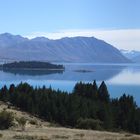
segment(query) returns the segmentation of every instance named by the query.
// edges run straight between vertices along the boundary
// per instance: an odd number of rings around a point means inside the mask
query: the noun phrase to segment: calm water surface
[[[122,95],[124,93],[128,94],[133,95],[138,105],[140,105],[140,64],[93,64],[89,63],[79,64],[72,64],[64,63],[65,67],[65,71],[64,72],[56,71],[27,71],[23,70],[13,71],[0,71],[0,85],[1,87],[6,84],[8,87],[11,83],[18,84],[22,81],[23,82],[27,82],[32,85],[35,86],[40,86],[40,87],[44,85],[47,87],[51,86],[52,88],[56,89],[60,89],[66,91],[71,92],[76,82],[80,81],[87,82],[93,82],[93,80],[96,80],[99,85],[103,79],[106,83],[108,87],[111,97],[118,97]]]

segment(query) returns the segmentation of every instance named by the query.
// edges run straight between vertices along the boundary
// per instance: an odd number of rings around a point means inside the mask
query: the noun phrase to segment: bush
[[[0,129],[2,130],[7,129],[13,125],[13,120],[14,118],[12,113],[11,112],[3,111],[1,112],[0,113]]]
[[[26,119],[23,117],[19,118],[17,120],[19,124],[21,127],[22,131],[26,130],[25,129]]]
[[[37,120],[30,120],[30,124],[35,125],[37,125],[37,123],[38,125]]]
[[[100,130],[102,129],[102,122],[100,120],[90,119],[84,119],[80,118],[77,122],[77,128],[87,129]]]
[[[3,134],[0,134],[0,138],[4,137],[3,136]]]

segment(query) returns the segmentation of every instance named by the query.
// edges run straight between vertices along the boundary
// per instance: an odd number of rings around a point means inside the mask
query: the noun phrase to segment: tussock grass
[[[77,133],[79,134],[75,134],[75,136],[82,137],[84,137],[85,134],[81,133]]]
[[[69,136],[61,135],[53,135],[52,138],[59,139],[69,139]]]
[[[46,136],[37,136],[23,135],[16,135],[12,137],[16,140],[51,140]]]

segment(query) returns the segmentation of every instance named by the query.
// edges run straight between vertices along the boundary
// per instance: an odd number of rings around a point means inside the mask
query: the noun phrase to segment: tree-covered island
[[[20,61],[18,62],[7,63],[0,65],[1,70],[2,69],[26,69],[41,70],[64,70],[64,66],[62,65],[52,64],[48,62],[33,61]]]

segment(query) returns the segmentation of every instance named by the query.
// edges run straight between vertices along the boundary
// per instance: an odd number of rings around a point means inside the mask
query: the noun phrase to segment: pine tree
[[[103,102],[109,103],[110,99],[109,100],[109,95],[107,87],[104,81],[103,81],[100,86],[98,90],[98,95],[99,99]]]

